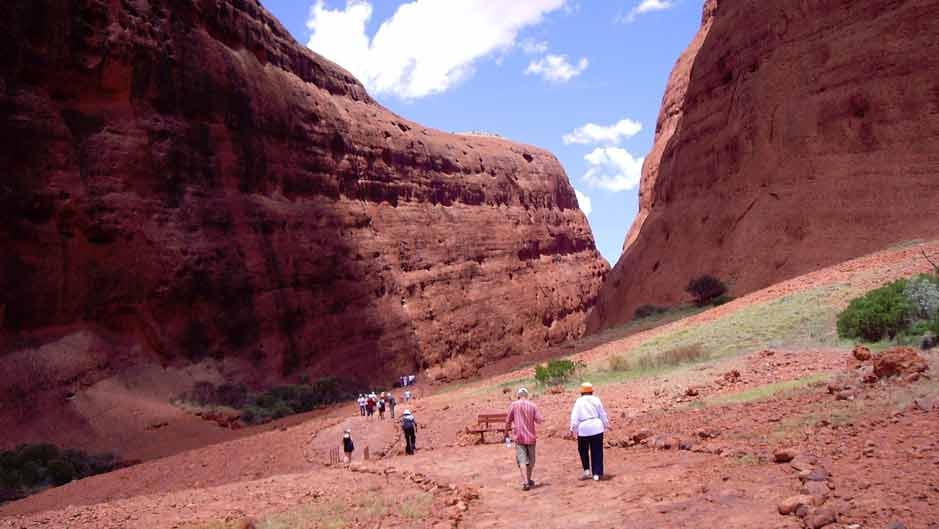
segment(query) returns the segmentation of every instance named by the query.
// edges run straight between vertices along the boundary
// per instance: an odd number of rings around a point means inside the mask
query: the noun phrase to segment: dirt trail
[[[282,526],[304,529],[316,527],[449,528],[655,528],[672,527],[801,528],[801,520],[777,514],[778,502],[801,491],[797,472],[787,464],[772,463],[774,450],[787,447],[816,456],[830,473],[831,503],[843,511],[834,529],[885,527],[898,520],[911,529],[929,529],[939,521],[939,405],[939,384],[927,378],[911,383],[886,382],[861,386],[850,400],[839,400],[826,389],[829,378],[846,372],[849,352],[837,349],[760,351],[598,387],[615,427],[607,436],[606,467],[611,479],[597,483],[579,481],[579,464],[574,442],[564,439],[573,392],[534,396],[547,421],[539,429],[537,488],[521,491],[513,451],[499,444],[474,445],[478,438],[462,433],[478,413],[505,410],[511,398],[492,380],[429,395],[397,409],[412,408],[419,423],[417,455],[404,457],[396,420],[360,417],[354,403],[239,432],[240,438],[79,481],[0,507],[0,528],[189,529],[235,529],[245,518],[295,520]],[[862,288],[924,269],[917,247],[880,254],[754,294],[756,300],[834,280]],[[357,449],[352,468],[326,466],[329,449],[337,447],[344,429],[352,430]],[[650,446],[673,437],[685,441],[689,450],[654,449]],[[632,337],[587,353],[598,357],[640,338]],[[934,375],[939,368],[939,351],[926,354]],[[634,442],[643,430],[655,437],[645,445]],[[716,311],[734,310],[750,302],[745,298]],[[701,319],[674,324],[688,327],[708,320],[705,312]],[[366,445],[374,457],[368,462],[361,461]],[[479,493],[460,499],[464,487]],[[511,380],[515,373],[494,380]]]

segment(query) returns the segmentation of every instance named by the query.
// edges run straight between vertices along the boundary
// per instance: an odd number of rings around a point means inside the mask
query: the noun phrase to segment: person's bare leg
[[[526,482],[531,484],[532,480],[533,468],[534,464],[528,464],[530,465],[526,465],[526,473],[527,477]]]
[[[528,482],[528,478],[530,478],[530,466],[526,465],[518,465],[522,479],[523,485],[526,485]],[[528,472],[528,477],[526,477],[526,472]]]

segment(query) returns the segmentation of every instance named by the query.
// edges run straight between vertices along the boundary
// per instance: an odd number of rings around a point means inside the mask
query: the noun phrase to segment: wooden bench
[[[467,433],[478,433],[480,436],[480,442],[485,444],[485,433],[490,432],[502,432],[503,438],[508,435],[508,428],[506,423],[507,417],[507,413],[492,413],[490,414],[479,414],[477,417],[477,424],[467,429]]]

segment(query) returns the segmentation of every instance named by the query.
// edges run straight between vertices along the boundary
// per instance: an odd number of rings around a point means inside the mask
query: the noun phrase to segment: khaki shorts
[[[532,444],[526,445],[527,444],[516,443],[516,455],[518,466],[534,466],[536,458],[536,445]]]

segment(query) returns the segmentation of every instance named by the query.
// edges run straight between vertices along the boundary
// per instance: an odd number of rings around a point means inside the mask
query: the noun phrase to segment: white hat
[[[404,412],[404,415],[411,415],[411,411],[408,409],[407,408]]]
[[[517,390],[517,396],[522,397],[527,397],[529,396],[529,392],[526,388],[522,387]]]

